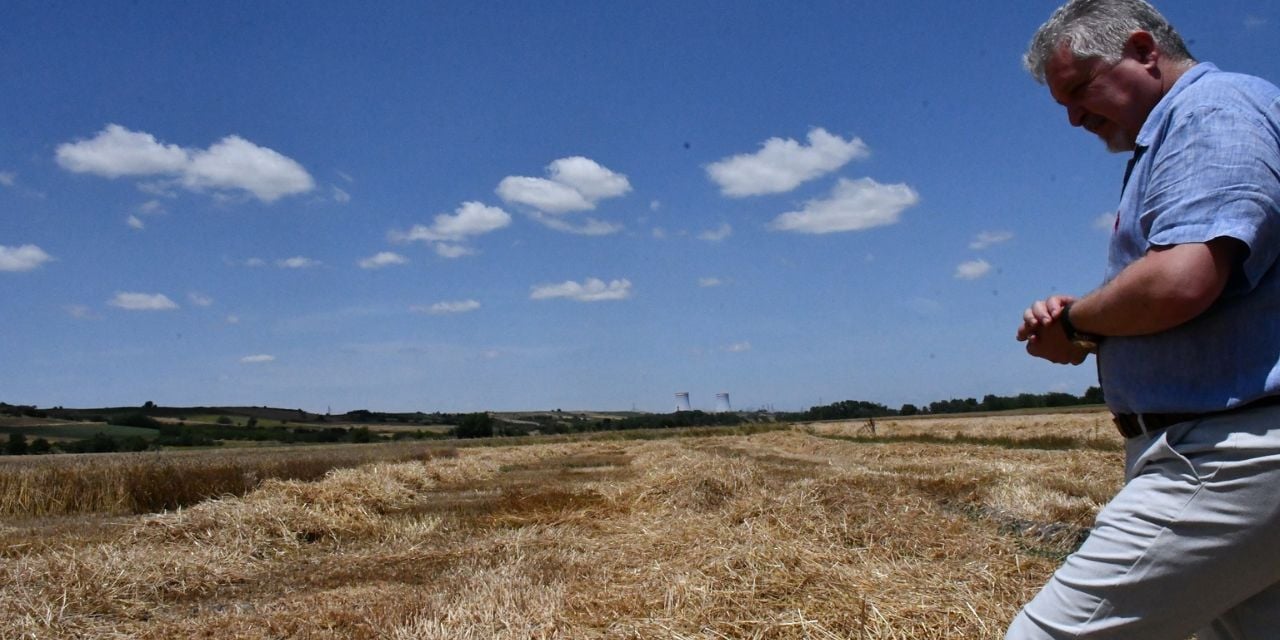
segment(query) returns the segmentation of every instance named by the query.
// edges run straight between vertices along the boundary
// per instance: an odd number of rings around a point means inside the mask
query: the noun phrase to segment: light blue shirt
[[[1108,282],[1152,247],[1204,242],[1223,237],[1236,238],[1248,246],[1247,256],[1232,276],[1223,295],[1203,315],[1170,330],[1145,336],[1105,338],[1098,353],[1099,375],[1108,406],[1115,412],[1210,412],[1238,406],[1267,395],[1280,394],[1280,277],[1275,266],[1280,249],[1280,89],[1259,78],[1223,72],[1204,62],[1185,72],[1149,115],[1140,132],[1119,207],[1116,229],[1110,247]]]

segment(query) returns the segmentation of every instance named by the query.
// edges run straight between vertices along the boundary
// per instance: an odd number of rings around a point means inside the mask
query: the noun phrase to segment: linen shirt
[[[1280,249],[1280,89],[1256,77],[1219,71],[1213,64],[1201,63],[1186,71],[1150,113],[1138,135],[1119,206],[1116,227],[1110,246],[1107,282],[1153,247],[1205,242],[1228,236],[1247,245],[1247,256],[1236,267],[1222,296],[1203,314],[1170,330],[1144,336],[1104,338],[1096,360],[1107,404],[1114,412],[1210,412],[1235,407],[1268,395],[1280,394],[1280,275],[1275,265]]]

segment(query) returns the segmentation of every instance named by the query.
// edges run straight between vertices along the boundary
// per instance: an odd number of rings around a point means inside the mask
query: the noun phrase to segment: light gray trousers
[[[1006,640],[1116,639],[1135,640],[1184,640],[1195,633],[1200,640],[1259,640],[1280,638],[1280,407],[1264,407],[1175,425],[1153,437],[1131,438],[1126,447],[1126,485],[1100,513],[1092,533],[1077,552],[1069,556],[1038,595],[1018,614],[1007,632]]]

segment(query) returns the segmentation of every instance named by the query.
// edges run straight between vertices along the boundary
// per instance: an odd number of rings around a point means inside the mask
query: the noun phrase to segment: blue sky
[[[689,391],[694,408],[711,409],[717,392],[729,392],[734,407],[791,410],[847,399],[919,404],[947,398],[1058,390],[1079,393],[1095,382],[1092,366],[1061,367],[1030,359],[1013,337],[1022,308],[1053,292],[1083,293],[1100,282],[1109,230],[1099,223],[1115,206],[1124,160],[1067,123],[1065,113],[1019,67],[1024,44],[1057,3],[853,2],[729,3],[659,2],[284,3],[8,2],[0,14],[0,401],[55,406],[239,404],[345,410],[672,409],[675,391]],[[1262,1],[1178,2],[1159,3],[1198,57],[1228,69],[1280,80],[1280,11]]]

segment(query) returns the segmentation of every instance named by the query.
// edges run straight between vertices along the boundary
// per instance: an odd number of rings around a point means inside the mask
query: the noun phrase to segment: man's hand
[[[1023,321],[1017,332],[1017,341],[1028,341],[1042,329],[1056,321],[1065,306],[1075,301],[1075,297],[1062,295],[1054,295],[1045,300],[1035,302],[1024,312]]]
[[[1035,302],[1024,312],[1023,321],[1016,334],[1017,340],[1027,342],[1026,350],[1030,355],[1042,358],[1058,364],[1081,364],[1086,358],[1089,352],[1068,340],[1064,329],[1059,321],[1063,308],[1076,299],[1070,296],[1055,295],[1045,300]]]

